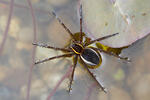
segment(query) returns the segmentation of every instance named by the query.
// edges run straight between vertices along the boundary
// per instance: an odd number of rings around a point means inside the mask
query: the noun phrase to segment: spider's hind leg
[[[111,52],[109,52],[99,48],[95,48],[93,49],[99,50],[99,51],[109,55],[112,56],[116,57],[125,61],[130,62],[132,61],[127,57],[122,57],[118,55]]]
[[[90,75],[95,81],[96,83],[100,88],[103,92],[107,93],[106,88],[105,90],[105,86],[104,88],[101,83],[97,80],[95,75],[91,72],[85,63],[83,61],[83,64],[85,68]]]
[[[74,59],[73,68],[71,75],[69,86],[69,88],[68,93],[69,91],[69,94],[72,89],[72,84],[74,76],[74,74],[76,66],[78,60],[78,56],[76,55]]]

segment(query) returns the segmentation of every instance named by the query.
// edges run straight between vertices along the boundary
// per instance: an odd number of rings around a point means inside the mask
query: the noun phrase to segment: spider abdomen
[[[85,63],[90,66],[96,66],[100,64],[102,60],[100,54],[98,52],[91,48],[85,48],[81,54],[80,57],[83,61]]]

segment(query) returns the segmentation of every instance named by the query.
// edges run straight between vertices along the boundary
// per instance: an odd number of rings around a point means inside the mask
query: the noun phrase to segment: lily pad
[[[103,44],[112,47],[122,47],[130,45],[136,41],[142,38],[150,33],[150,5],[149,7],[150,1],[148,0],[103,0],[82,0],[83,15],[84,23],[85,30],[94,38],[96,38],[108,35],[115,33],[119,33],[119,35],[113,37],[105,40],[100,42]]]

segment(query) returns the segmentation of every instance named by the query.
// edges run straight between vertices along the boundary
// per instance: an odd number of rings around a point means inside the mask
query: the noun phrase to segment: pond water
[[[107,94],[98,89],[98,86],[93,86],[94,81],[91,77],[80,64],[78,64],[75,73],[75,78],[72,87],[72,93],[68,95],[67,88],[68,90],[69,79],[67,78],[63,81],[51,98],[51,100],[91,100],[149,100],[150,86],[149,88],[150,80],[150,45],[149,47],[150,40],[150,36],[146,36],[146,37],[137,41],[133,44],[127,48],[122,51],[121,56],[129,57],[132,62],[128,63],[111,56],[102,53],[102,57],[103,61],[101,66],[99,68],[91,70],[94,74],[107,90]],[[24,0],[15,0],[14,4],[14,8],[12,13],[11,22],[8,33],[5,45],[4,46],[3,51],[0,55],[0,100],[27,100],[27,95],[29,78],[29,74],[31,70],[33,50],[33,44],[32,46],[34,35],[33,26],[31,12],[28,5],[28,2]],[[70,38],[69,34],[62,27],[51,13],[51,11],[55,11],[56,13],[69,29],[74,33],[79,32],[80,28],[79,23],[79,18],[77,13],[78,9],[78,2],[74,0],[43,0],[45,1],[37,0],[32,0],[32,4],[35,12],[36,24],[36,34],[37,42],[42,43],[48,44],[52,46],[59,47],[64,47],[68,42]],[[65,59],[60,59],[54,60],[37,65],[33,67],[31,80],[30,91],[30,100],[45,100],[55,87],[58,82],[65,74],[70,66],[72,65],[72,58],[67,58]],[[9,9],[11,0],[0,0],[0,43],[2,42],[8,18],[9,13]],[[35,60],[43,59],[57,55],[62,54],[62,52],[57,51],[39,47],[37,47],[36,50]]]

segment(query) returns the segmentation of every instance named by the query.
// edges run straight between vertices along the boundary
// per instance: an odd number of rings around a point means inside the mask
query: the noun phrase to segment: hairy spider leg
[[[115,34],[108,35],[97,39],[93,40],[86,44],[84,45],[87,46],[97,41],[100,41],[114,36],[120,33],[113,33]]]
[[[73,70],[71,76],[69,87],[69,93],[72,89],[71,85],[72,87],[72,84],[74,78],[74,74],[77,62],[78,58],[78,55],[76,55],[73,62]]]
[[[131,61],[128,57],[122,57],[111,52],[109,52],[99,48],[93,48],[100,51],[101,52],[103,52],[111,56],[117,57],[118,58],[122,60],[124,60],[128,62],[132,62]]]
[[[52,60],[59,58],[66,57],[70,57],[74,55],[74,53],[67,53],[69,54],[65,54],[52,57],[48,58],[35,62],[35,64],[43,63],[44,62]]]
[[[101,85],[93,74],[89,69],[86,64],[82,61],[84,65],[85,68],[92,77],[100,87],[102,90],[102,92],[103,90],[106,94],[107,92],[103,86]]]
[[[82,13],[82,6],[81,4],[79,9],[80,19],[80,43],[82,43],[83,34],[82,33],[82,18],[83,20]]]
[[[52,13],[58,21],[69,34],[74,40],[76,40],[73,34],[69,29],[70,28],[67,28],[65,24],[61,21],[61,19],[57,17],[56,13],[53,11]]]
[[[31,44],[41,47],[47,48],[51,49],[58,50],[66,52],[72,52],[70,51],[72,50],[63,48],[53,47],[46,44],[33,43]]]

